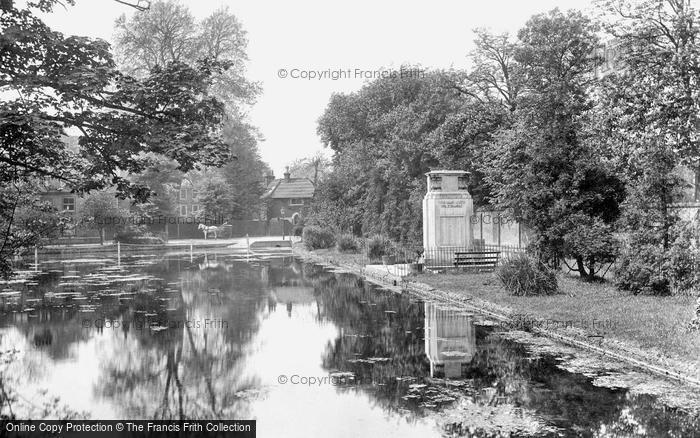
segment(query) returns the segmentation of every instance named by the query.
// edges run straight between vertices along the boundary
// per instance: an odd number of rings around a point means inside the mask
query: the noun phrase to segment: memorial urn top
[[[468,192],[468,172],[460,170],[433,170],[425,174],[427,177],[427,182],[428,192]]]

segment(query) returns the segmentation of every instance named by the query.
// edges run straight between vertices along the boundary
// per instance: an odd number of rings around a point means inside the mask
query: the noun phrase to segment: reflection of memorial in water
[[[433,303],[425,302],[425,351],[430,363],[430,372],[432,377],[458,378],[464,375],[465,369],[475,355],[476,347],[475,329],[472,315],[441,308]]]

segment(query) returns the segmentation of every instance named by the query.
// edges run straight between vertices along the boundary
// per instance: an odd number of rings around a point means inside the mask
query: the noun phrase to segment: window
[[[193,199],[197,199],[198,197],[198,191],[196,189],[192,189],[192,197]]]
[[[199,211],[199,205],[197,204],[192,204],[190,210],[192,215],[196,215]]]
[[[69,197],[65,197],[67,198],[63,198],[63,211],[69,211],[74,212],[76,207],[75,202],[75,198]]]
[[[304,205],[304,200],[302,199],[290,199],[289,205]]]
[[[180,216],[187,216],[187,206],[185,205],[181,205],[180,208]]]
[[[186,188],[181,187],[179,191],[179,199],[181,200],[185,200],[186,198],[186,192],[187,192]]]

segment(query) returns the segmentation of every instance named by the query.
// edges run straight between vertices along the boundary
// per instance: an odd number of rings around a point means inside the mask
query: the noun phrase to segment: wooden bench
[[[453,263],[455,267],[464,267],[480,271],[493,271],[498,264],[500,257],[500,251],[470,251],[468,252],[455,252],[454,254]]]

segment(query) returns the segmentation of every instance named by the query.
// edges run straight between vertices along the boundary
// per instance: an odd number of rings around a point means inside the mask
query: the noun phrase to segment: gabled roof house
[[[315,193],[315,187],[312,181],[307,178],[292,178],[288,168],[282,179],[274,179],[274,175],[266,177],[267,191],[262,195],[265,205],[265,219],[271,219],[276,218],[288,220],[294,224],[298,224],[302,220],[310,205]]]

